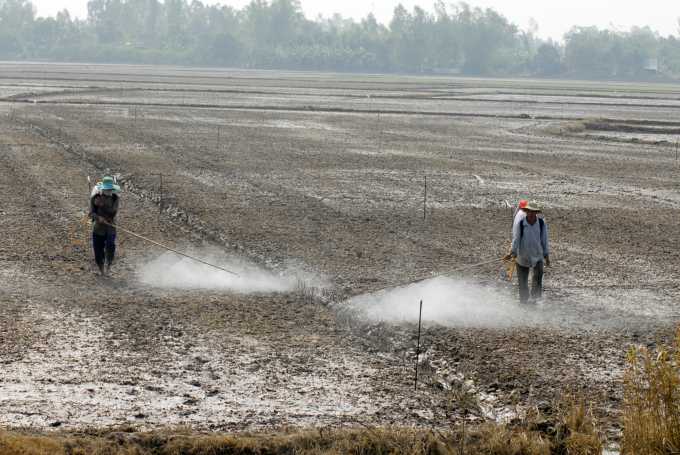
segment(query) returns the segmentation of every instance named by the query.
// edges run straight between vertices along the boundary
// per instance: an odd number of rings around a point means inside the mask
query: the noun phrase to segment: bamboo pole
[[[453,273],[470,269],[502,261],[502,258],[495,258],[493,259],[474,264],[459,267],[447,270],[443,272],[439,272],[438,275],[448,275]],[[388,289],[398,287],[415,284],[431,279],[435,277],[435,275],[430,274],[409,283],[392,285],[372,291],[370,293],[376,293],[384,291]]]
[[[103,223],[120,230],[128,234],[160,247],[167,250],[184,257],[191,259],[195,261],[211,267],[228,273],[239,277],[239,274],[216,265],[205,261],[185,253],[179,251],[155,241],[146,237],[124,228],[118,225],[111,223],[105,222]]]

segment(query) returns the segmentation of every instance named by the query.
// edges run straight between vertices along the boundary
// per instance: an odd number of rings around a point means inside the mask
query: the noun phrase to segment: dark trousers
[[[103,267],[105,260],[110,265],[114,261],[116,247],[115,243],[116,239],[116,232],[110,232],[104,235],[100,235],[93,233],[93,247],[95,259],[98,266]]]
[[[522,266],[517,263],[517,272],[519,284],[519,291],[520,303],[524,303],[528,302],[530,296],[535,299],[541,298],[543,289],[543,282],[544,264],[542,260],[534,266],[531,291],[529,290],[528,281],[531,268]]]

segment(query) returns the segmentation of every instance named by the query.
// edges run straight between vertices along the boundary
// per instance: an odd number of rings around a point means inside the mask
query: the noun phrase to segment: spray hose
[[[503,261],[503,258],[496,258],[482,262],[470,265],[462,266],[457,268],[451,269],[445,272],[440,273],[444,275],[457,272],[460,271],[466,270],[471,268],[475,268],[480,266],[489,264],[494,263],[499,261]]]
[[[447,270],[448,271],[438,273],[438,275],[448,275],[453,273],[478,267],[489,264],[495,263],[501,261],[505,260],[502,258],[494,258],[479,263],[468,265],[463,266]],[[430,275],[408,283],[408,284],[412,284],[419,283],[426,280],[430,279],[434,277],[431,273]],[[396,286],[395,285],[391,285],[371,292],[381,292]]]
[[[228,273],[239,277],[239,274],[224,268],[211,263],[205,261],[162,244],[146,237],[124,228],[118,225],[112,223],[99,221],[106,225],[110,226],[128,234],[150,243],[172,252],[181,256],[191,259],[195,261],[211,267]]]

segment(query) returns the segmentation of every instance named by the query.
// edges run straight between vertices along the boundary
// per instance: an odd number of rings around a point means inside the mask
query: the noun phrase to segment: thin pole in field
[[[161,216],[163,209],[164,204],[163,195],[163,175],[164,174],[160,173],[158,174],[159,178],[159,217]]]
[[[383,136],[382,129],[382,125],[380,112],[379,111],[377,115],[378,119],[378,124],[379,130],[378,135],[379,133],[378,144],[378,151],[381,152],[382,152],[382,134]]]
[[[526,143],[526,151],[528,154],[529,150],[529,145],[530,139],[528,134],[527,132]]]
[[[416,353],[415,366],[415,373],[414,390],[417,390],[418,376],[419,359],[420,349],[421,331],[422,321],[422,312],[423,302],[421,299],[420,302],[419,321],[418,328],[417,349]]]
[[[423,220],[426,220],[427,200],[427,175],[425,175],[424,184],[424,190],[423,209]]]

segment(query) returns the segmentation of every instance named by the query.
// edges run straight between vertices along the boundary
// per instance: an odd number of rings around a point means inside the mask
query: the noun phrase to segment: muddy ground
[[[616,434],[626,348],[668,341],[678,320],[680,169],[676,146],[680,90],[674,85],[342,75],[128,66],[1,63],[0,78],[0,426],[73,429],[131,424],[141,429],[185,425],[198,429],[247,430],[290,426],[399,425],[447,426],[455,420],[508,416],[508,410],[536,406],[548,414],[561,394],[574,392],[587,397],[612,434]],[[528,194],[544,203],[550,230],[553,264],[546,274],[546,299],[534,307],[542,317],[501,327],[431,317],[425,324],[422,386],[413,393],[414,323],[384,324],[362,320],[346,305],[349,298],[502,256],[508,248],[511,214],[505,203]],[[110,278],[95,276],[83,214],[87,203],[87,176],[99,176],[107,169],[119,174],[125,193],[120,225],[176,248],[237,256],[276,273],[293,269],[311,280],[282,293],[160,289],[140,281],[138,271],[163,250],[119,232],[119,259]],[[516,289],[498,278],[499,263],[457,272],[455,276],[478,286],[492,286],[512,300]],[[423,218],[424,177],[427,181],[427,206]]]

